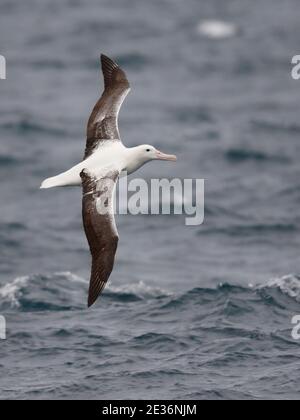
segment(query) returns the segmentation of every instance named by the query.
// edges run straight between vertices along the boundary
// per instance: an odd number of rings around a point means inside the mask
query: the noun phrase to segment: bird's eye
[[[152,150],[150,149],[146,149],[146,152],[150,152]]]

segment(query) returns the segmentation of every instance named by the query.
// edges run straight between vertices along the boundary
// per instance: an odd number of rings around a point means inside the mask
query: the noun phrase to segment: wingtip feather
[[[109,86],[110,85],[112,80],[113,74],[115,71],[115,70],[119,69],[118,65],[110,58],[107,56],[103,54],[101,54],[101,65],[104,78],[104,82],[105,88]]]

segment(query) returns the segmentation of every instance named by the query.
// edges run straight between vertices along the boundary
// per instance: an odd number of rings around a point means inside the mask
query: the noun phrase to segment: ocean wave
[[[200,305],[212,304],[217,308],[221,303],[221,315],[233,316],[252,311],[253,307],[246,304],[251,295],[256,294],[260,300],[270,303],[271,299],[277,307],[282,297],[286,296],[300,303],[300,277],[296,275],[288,275],[281,278],[271,279],[264,284],[255,286],[251,285],[243,286],[226,283],[221,283],[215,288],[205,288],[197,287],[182,293],[177,293],[146,285],[142,281],[128,285],[118,286],[108,285],[100,299],[124,303],[139,301],[156,301],[160,303],[158,309],[171,311],[187,307],[191,304]],[[45,311],[64,311],[82,309],[86,308],[85,304],[88,286],[88,281],[69,272],[63,272],[49,275],[35,275],[19,277],[0,287],[0,310],[17,310],[26,312]],[[277,292],[276,296],[272,295],[272,290]]]
[[[20,164],[21,160],[22,159],[17,159],[17,158],[11,155],[0,155],[0,163],[1,167],[7,166],[11,166],[15,165]]]
[[[88,290],[88,281],[70,272],[62,272],[46,275],[37,274],[19,277],[8,283],[0,287],[0,309],[4,310],[13,309],[27,312],[36,311],[53,311],[83,309],[87,308],[85,304]],[[145,285],[141,280],[140,282],[117,287],[108,284],[100,299],[111,300],[118,302],[128,302],[159,298],[161,297],[170,296],[170,293],[162,289]]]
[[[212,110],[208,107],[204,106],[186,106],[184,107],[178,106],[170,109],[170,114],[178,121],[185,123],[213,123],[214,119]]]
[[[226,158],[231,161],[234,162],[239,162],[251,160],[258,161],[270,161],[281,162],[285,163],[289,161],[289,159],[283,156],[268,155],[268,154],[262,151],[236,148],[232,148],[225,152],[225,154]]]
[[[265,234],[281,233],[290,232],[296,232],[298,229],[298,225],[291,223],[274,223],[270,224],[264,224],[234,225],[222,227],[222,226],[218,227],[218,226],[211,228],[203,228],[197,232],[198,235],[213,235],[217,234],[221,235],[225,235],[233,237],[242,237],[255,235],[264,233]]]
[[[300,126],[298,123],[294,122],[275,121],[255,119],[253,120],[252,121],[252,125],[254,129],[269,132],[286,132],[292,134],[299,134],[300,130]]]
[[[287,275],[280,278],[275,278],[270,280],[265,284],[257,287],[257,290],[262,290],[275,289],[281,291],[283,294],[288,296],[294,299],[295,301],[300,302],[300,276],[292,274],[288,275]]]
[[[36,311],[50,311],[69,310],[75,308],[79,308],[83,306],[83,302],[84,292],[87,287],[87,282],[74,274],[67,272],[65,273],[55,273],[51,275],[34,275],[18,277],[0,288],[0,296],[1,300],[0,305],[1,310],[16,309],[27,312]]]
[[[184,308],[191,304],[202,305],[211,304],[220,309],[216,312],[220,315],[233,316],[239,316],[244,313],[253,312],[259,302],[270,304],[271,297],[275,307],[280,306],[284,306],[286,303],[285,297],[289,297],[296,303],[300,302],[300,277],[296,275],[287,275],[280,278],[268,280],[266,283],[259,285],[254,285],[250,283],[246,286],[235,285],[228,283],[220,283],[216,288],[205,288],[197,287],[179,295],[175,295],[166,302],[162,304],[162,309],[177,309]],[[249,304],[247,303],[255,296],[259,299]],[[272,295],[272,290],[277,293]]]
[[[27,228],[25,224],[19,222],[15,222],[1,223],[0,221],[0,228],[1,232],[6,232],[11,234],[11,232],[16,231],[20,231],[27,230]]]
[[[107,297],[111,297],[115,300],[141,300],[155,298],[170,296],[172,295],[172,293],[163,289],[146,285],[143,281],[138,281],[140,282],[127,285],[117,287],[112,285],[108,285],[106,289],[106,293]]]
[[[25,135],[33,133],[41,134],[45,134],[59,136],[63,136],[68,135],[64,128],[60,128],[45,122],[41,123],[34,121],[31,117],[23,116],[19,116],[16,120],[12,121],[7,121],[7,120],[0,122],[0,128],[3,130],[20,134]]]

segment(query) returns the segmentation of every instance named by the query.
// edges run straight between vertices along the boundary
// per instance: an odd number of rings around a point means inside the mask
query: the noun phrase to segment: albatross
[[[104,80],[104,92],[96,104],[89,118],[87,128],[87,141],[83,161],[66,171],[56,176],[46,179],[41,185],[41,190],[55,187],[82,186],[83,192],[82,207],[83,223],[92,258],[92,263],[88,299],[88,307],[93,305],[103,290],[113,269],[119,237],[115,222],[112,201],[116,184],[120,175],[133,173],[146,163],[153,160],[176,161],[176,156],[163,153],[151,145],[146,144],[129,148],[124,146],[121,140],[118,127],[118,115],[123,102],[130,91],[130,85],[124,71],[110,58],[101,54],[101,64]]]

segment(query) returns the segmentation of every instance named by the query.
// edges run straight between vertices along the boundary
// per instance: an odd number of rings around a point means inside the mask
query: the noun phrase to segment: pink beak
[[[156,155],[156,159],[158,160],[173,161],[177,161],[177,157],[174,155],[165,154],[157,150]]]

